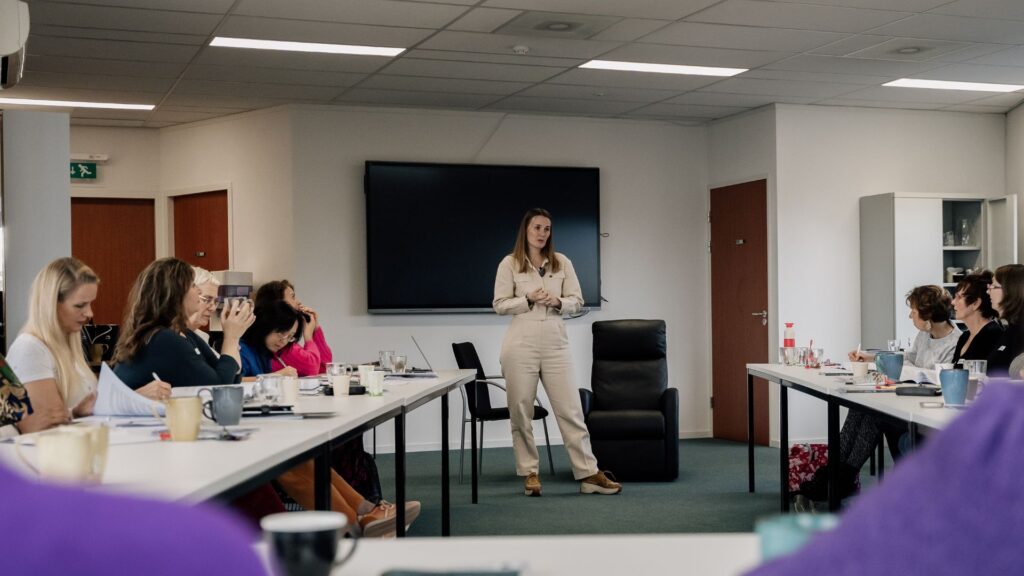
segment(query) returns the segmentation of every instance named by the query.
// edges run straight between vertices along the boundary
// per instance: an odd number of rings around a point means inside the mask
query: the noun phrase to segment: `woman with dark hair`
[[[963,360],[986,360],[997,348],[1003,335],[1003,328],[998,319],[998,313],[993,307],[988,291],[993,279],[992,272],[985,270],[967,276],[957,284],[953,301],[956,319],[965,324],[967,331],[962,333],[956,345],[952,362],[956,364]]]
[[[554,250],[551,215],[544,209],[536,208],[527,211],[522,220],[512,253],[504,257],[498,267],[495,282],[493,308],[499,315],[512,315],[513,319],[502,345],[500,361],[506,381],[517,475],[525,477],[524,491],[527,496],[540,496],[542,489],[539,477],[539,458],[533,434],[532,420],[538,380],[542,382],[549,398],[572,465],[574,478],[579,481],[582,494],[618,494],[623,488],[598,468],[597,460],[593,453],[574,377],[563,315],[578,312],[583,304],[582,291],[570,260]]]
[[[282,300],[265,302],[255,308],[256,320],[241,338],[240,350],[243,376],[248,378],[270,373],[272,358],[289,343],[294,341],[295,335],[301,328],[303,320],[299,311]],[[395,532],[395,505],[382,500],[376,505],[362,496],[336,472],[331,470],[331,497],[332,509],[347,516],[353,533],[368,537],[385,536]],[[302,463],[278,477],[277,481],[285,491],[303,507],[310,510],[314,508],[314,466],[312,460]],[[408,501],[406,505],[406,520],[409,524],[418,516],[421,506],[418,501]],[[277,373],[295,377],[295,368],[287,367]]]
[[[200,314],[204,306],[203,295],[194,283],[194,271],[190,264],[175,258],[163,258],[153,262],[140,273],[130,292],[120,337],[114,353],[115,373],[125,384],[134,389],[139,388],[156,379],[166,382],[173,386],[197,386],[238,382],[240,370],[239,339],[255,319],[248,304],[233,303],[222,311],[221,320],[224,337],[219,358],[190,328],[190,317]]]
[[[1024,368],[1024,358],[1018,358],[1024,350],[1024,338],[1021,332],[1024,328],[1024,264],[1008,264],[996,269],[992,283],[987,288],[994,309],[998,311],[1001,319],[1005,324],[1003,336],[998,346],[988,358],[987,369],[988,376],[1022,378],[1021,368]]]
[[[324,337],[317,312],[304,304],[298,299],[293,285],[286,279],[269,282],[261,286],[257,292],[255,300],[257,307],[262,307],[274,302],[284,301],[301,315],[303,323],[296,334],[296,338],[301,335],[302,345],[295,341],[289,343],[271,359],[271,368],[276,371],[286,367],[294,367],[299,376],[311,376],[326,372],[326,365],[332,362],[332,352]]]
[[[937,363],[946,363],[951,360],[961,332],[949,321],[953,308],[953,303],[947,291],[939,286],[926,285],[914,288],[907,295],[906,301],[910,309],[910,317],[919,332],[911,348],[904,353],[905,365],[931,369]],[[850,495],[856,490],[856,482],[860,469],[870,457],[884,435],[887,439],[890,451],[894,459],[901,458],[900,439],[905,429],[866,412],[850,410],[840,432],[840,457],[838,467],[840,499]],[[828,498],[828,467],[835,464],[830,463],[816,470],[813,478],[803,483],[795,496],[794,507],[797,511],[808,511],[814,507],[809,501],[821,501]],[[849,356],[851,360],[866,361],[874,358],[874,354],[854,350]]]
[[[943,288],[933,285],[925,285],[913,288],[907,295],[906,302],[910,310],[909,316],[918,332],[912,345],[904,354],[904,364],[921,368],[933,369],[935,364],[949,362],[953,356],[954,350],[960,336],[960,331],[950,320],[953,310],[953,302],[947,291]],[[862,351],[852,351],[849,356],[850,360],[859,361],[869,361],[874,359],[874,354]]]

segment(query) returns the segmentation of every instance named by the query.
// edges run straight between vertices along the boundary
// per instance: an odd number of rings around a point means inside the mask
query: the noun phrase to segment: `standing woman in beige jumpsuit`
[[[493,306],[497,314],[514,316],[502,346],[500,361],[506,382],[517,474],[525,477],[525,495],[540,496],[539,458],[532,427],[538,380],[544,385],[573,468],[574,479],[581,480],[581,493],[614,494],[621,492],[621,486],[599,470],[591,446],[574,378],[566,331],[562,315],[578,312],[584,303],[580,285],[569,258],[554,251],[551,230],[551,216],[545,209],[533,208],[524,215],[513,251],[500,262],[496,275]]]

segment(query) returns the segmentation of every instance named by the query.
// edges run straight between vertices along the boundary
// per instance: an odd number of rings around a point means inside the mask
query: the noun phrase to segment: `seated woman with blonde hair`
[[[92,269],[77,259],[66,257],[53,261],[38,273],[32,284],[28,320],[9,349],[7,358],[12,370],[24,384],[33,408],[32,413],[25,416],[16,425],[22,433],[40,430],[68,422],[72,416],[79,417],[91,414],[96,396],[97,380],[86,362],[81,341],[81,330],[93,317],[91,303],[97,298],[99,279]],[[165,383],[150,382],[137,388],[138,393],[157,400],[170,390]]]

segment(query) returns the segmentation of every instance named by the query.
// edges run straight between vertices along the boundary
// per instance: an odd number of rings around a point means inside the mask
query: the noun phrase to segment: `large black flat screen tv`
[[[368,161],[365,168],[364,189],[366,197],[368,284],[368,311],[374,313],[491,312],[495,274],[499,261],[512,251],[521,218],[528,208],[539,207],[547,209],[553,217],[552,237],[557,251],[570,258],[580,280],[586,308],[600,309],[599,170],[595,168],[435,164]]]

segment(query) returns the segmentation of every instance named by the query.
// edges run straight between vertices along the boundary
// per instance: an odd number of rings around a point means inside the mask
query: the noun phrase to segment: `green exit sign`
[[[71,180],[95,180],[97,177],[97,164],[93,162],[72,162],[70,165],[70,176]]]

